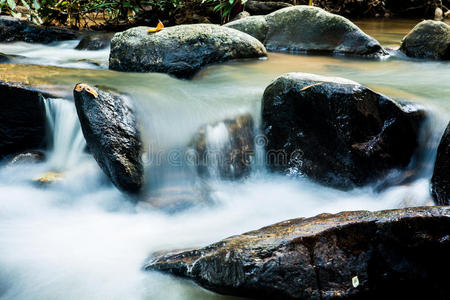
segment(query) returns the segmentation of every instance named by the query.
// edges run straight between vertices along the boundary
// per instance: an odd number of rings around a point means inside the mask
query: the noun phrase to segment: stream
[[[0,171],[0,299],[233,299],[204,290],[190,282],[151,272],[142,272],[141,267],[152,252],[203,246],[230,236],[288,219],[349,210],[378,210],[432,204],[429,191],[430,167],[423,171],[419,179],[407,185],[396,186],[379,193],[368,187],[345,192],[321,186],[303,178],[295,178],[268,173],[260,159],[255,159],[251,176],[242,181],[200,180],[184,155],[187,146],[199,127],[244,113],[251,113],[256,124],[260,124],[261,98],[265,87],[279,75],[294,71],[349,78],[393,98],[404,99],[423,104],[432,114],[430,122],[435,147],[450,117],[450,64],[446,62],[432,62],[411,59],[395,55],[380,61],[344,57],[312,56],[270,53],[267,59],[237,61],[208,67],[196,75],[193,80],[179,80],[164,74],[124,73],[107,70],[109,49],[98,51],[76,51],[77,40],[46,45],[20,43],[0,44],[0,53],[19,55],[14,64],[0,65],[0,79],[21,82],[52,89],[69,96],[76,83],[83,82],[127,94],[135,101],[146,145],[145,161],[149,196],[156,190],[158,197],[172,196],[174,189],[193,191],[199,183],[206,191],[209,205],[189,206],[174,212],[153,207],[144,201],[136,205],[109,183],[95,161],[87,152],[73,102],[62,99],[44,99],[50,133],[53,138],[46,163],[33,165],[1,166]],[[417,20],[364,20],[354,22],[386,47],[398,47],[403,36],[416,24]],[[64,179],[44,187],[38,186],[31,179],[50,171],[63,172]],[[220,128],[207,132],[217,144],[223,138]],[[433,165],[435,148],[427,153],[427,161]]]

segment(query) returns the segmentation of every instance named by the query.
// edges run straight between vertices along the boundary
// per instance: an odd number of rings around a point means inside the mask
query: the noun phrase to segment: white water
[[[63,171],[74,167],[81,161],[86,144],[73,102],[63,99],[55,99],[49,98],[44,100],[46,114],[49,125],[50,135],[53,136],[53,141],[51,147],[51,154],[48,164],[56,171]]]
[[[84,153],[73,102],[49,98],[46,102],[55,145],[49,152],[49,159],[45,164],[0,167],[0,300],[19,299],[103,299],[221,299],[225,298],[199,288],[191,283],[160,274],[142,272],[141,267],[150,253],[160,250],[203,246],[229,236],[291,218],[312,216],[320,213],[362,209],[375,210],[431,204],[429,193],[430,170],[424,170],[423,178],[408,185],[393,187],[379,194],[369,188],[343,192],[317,185],[304,178],[291,178],[267,173],[261,162],[256,165],[250,179],[236,182],[206,181],[214,205],[198,207],[172,214],[141,204],[134,206],[111,185],[91,156]],[[250,111],[259,125],[260,99],[265,86],[278,75],[290,71],[305,71],[327,75],[347,77],[392,95],[420,101],[436,112],[439,118],[433,120],[435,140],[439,139],[449,115],[448,94],[450,90],[448,64],[398,61],[371,62],[340,58],[291,56],[272,54],[268,61],[226,64],[206,69],[194,81],[180,81],[161,74],[129,74],[106,71],[67,70],[51,69],[50,74],[38,74],[48,81],[72,86],[81,79],[113,87],[128,93],[137,101],[150,156],[185,147],[200,126]],[[107,52],[80,52],[73,49],[75,41],[48,46],[20,44],[0,45],[0,52],[27,56],[31,62],[69,67],[84,67],[78,62],[71,65],[71,60],[92,55],[107,62]],[[190,185],[198,179],[185,166],[163,161],[160,165],[151,164],[148,168],[148,178],[159,186]],[[45,187],[36,186],[30,179],[56,169],[64,172],[64,179]],[[221,147],[225,136],[220,127],[209,131],[209,139]],[[427,160],[431,165],[434,158],[433,148]]]

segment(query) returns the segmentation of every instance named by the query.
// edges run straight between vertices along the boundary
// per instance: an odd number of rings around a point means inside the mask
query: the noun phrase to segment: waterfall
[[[64,99],[54,98],[49,98],[44,100],[48,125],[52,139],[51,146],[51,153],[49,159],[49,164],[52,169],[56,171],[61,171],[66,170],[76,165],[80,160],[86,145],[86,141],[85,141],[73,102]]]
[[[227,159],[224,155],[227,148],[231,148],[230,143],[228,130],[224,122],[221,122],[216,125],[208,125],[206,128],[206,160],[208,171],[211,177],[216,179],[220,178],[221,168],[225,163],[224,159]]]

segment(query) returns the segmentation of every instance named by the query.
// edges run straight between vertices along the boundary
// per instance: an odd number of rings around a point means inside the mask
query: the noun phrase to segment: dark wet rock
[[[437,205],[450,205],[450,122],[445,131],[438,148],[434,171],[431,182],[432,195]]]
[[[322,214],[312,218],[301,218],[286,221],[240,235],[234,236],[200,249],[162,254],[155,254],[143,268],[148,271],[153,270],[160,271],[191,279],[206,288],[224,294],[264,299],[383,299],[449,299],[450,291],[446,276],[450,263],[442,258],[447,256],[450,250],[449,230],[450,226],[450,207],[419,207],[375,212],[359,211],[334,214]]]
[[[283,8],[290,7],[293,5],[291,4],[279,1],[260,1],[248,0],[245,5],[245,9],[252,15],[264,15],[269,14],[275,11]]]
[[[409,34],[403,38],[400,50],[408,56],[416,58],[439,60],[450,60],[450,26],[443,22],[430,20],[426,20],[416,25]]]
[[[110,33],[106,33],[102,34],[91,34],[84,37],[81,40],[75,49],[80,50],[99,50],[104,49],[110,46],[111,40],[114,34]]]
[[[256,39],[246,34],[233,29],[216,25],[204,24],[197,24],[193,25],[184,25],[169,27],[152,34],[147,33],[148,27],[135,27],[115,35],[111,42],[110,69],[121,71],[152,72],[168,73],[181,78],[189,78],[206,65],[227,61],[232,59],[253,58],[266,56],[266,51],[263,45]]]
[[[98,90],[85,84],[77,84],[74,90],[75,103],[83,134],[85,138],[90,151],[103,171],[111,180],[116,187],[123,191],[134,193],[139,192],[142,186],[144,172],[141,160],[142,146],[141,138],[133,108],[130,100],[123,96]]]
[[[357,83],[349,80],[302,73],[291,73],[279,77],[266,88],[263,98],[262,110],[263,126],[267,139],[267,160],[269,167],[273,170],[299,175],[305,175],[320,183],[337,188],[346,189],[365,185],[382,179],[392,170],[406,168],[410,163],[412,157],[418,147],[420,130],[426,115],[422,108],[412,104],[396,102]]]
[[[10,159],[8,163],[8,166],[13,166],[23,164],[33,164],[40,163],[45,161],[45,154],[39,151],[27,151],[29,152],[24,152],[17,155]]]
[[[46,26],[39,26],[27,21],[21,20],[6,16],[0,16],[0,42],[5,42],[22,41],[32,43],[43,43],[45,44],[57,41],[70,40],[78,39],[80,35],[79,32],[60,27]]]
[[[212,125],[207,125],[201,128],[194,138],[192,144],[196,154],[197,162],[197,170],[200,176],[205,177],[218,177],[224,179],[239,179],[248,175],[251,170],[251,158],[255,155],[254,134],[254,124],[253,119],[250,114],[244,114],[232,119],[225,120]]]
[[[0,54],[0,64],[10,63],[9,62],[11,61],[8,55],[1,53]]]
[[[0,81],[0,159],[7,155],[21,152],[32,149],[46,148],[46,122],[45,107],[41,98],[42,96],[49,97],[49,94],[31,87],[18,83]]]
[[[265,16],[251,16],[249,17],[233,21],[226,24],[224,26],[238,30],[248,34],[254,37],[263,43],[264,43],[268,29],[268,25]]]

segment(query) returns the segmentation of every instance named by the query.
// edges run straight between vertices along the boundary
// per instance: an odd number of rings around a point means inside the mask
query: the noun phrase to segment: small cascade
[[[46,114],[49,126],[50,134],[53,138],[51,144],[52,145],[51,152],[49,159],[49,164],[52,169],[56,171],[61,171],[69,169],[79,163],[84,150],[86,146],[86,142],[82,133],[81,127],[77,115],[76,109],[73,102],[63,99],[47,98],[49,99],[44,99]]]
[[[207,164],[208,174],[213,178],[221,178],[221,169],[225,165],[225,161],[222,161],[227,158],[225,157],[226,149],[231,147],[230,142],[229,133],[227,128],[224,122],[221,122],[215,125],[208,125],[206,128],[206,151],[204,159]]]

